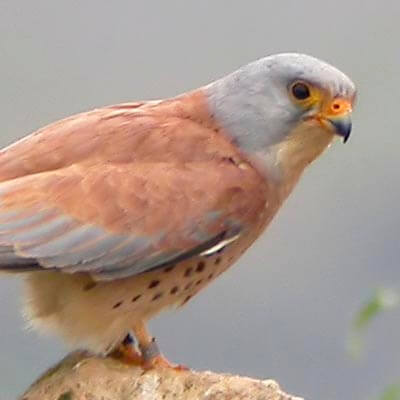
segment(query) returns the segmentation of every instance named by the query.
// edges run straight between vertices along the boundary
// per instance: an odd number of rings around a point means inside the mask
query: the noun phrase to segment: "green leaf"
[[[365,330],[373,319],[379,314],[385,311],[389,310],[393,308],[399,304],[399,295],[394,289],[377,289],[373,297],[364,305],[356,316],[353,325],[353,329],[360,332]]]
[[[382,289],[377,289],[372,298],[367,301],[356,315],[353,322],[348,345],[349,352],[356,358],[360,356],[364,347],[363,340],[363,335],[365,331],[370,325],[373,320],[381,313],[391,309],[398,305],[400,300],[399,293],[393,289],[381,288]]]
[[[378,399],[379,400],[400,400],[400,384],[392,384],[394,385],[390,385]]]

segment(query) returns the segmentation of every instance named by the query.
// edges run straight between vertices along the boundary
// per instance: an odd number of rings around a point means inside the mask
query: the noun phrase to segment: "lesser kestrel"
[[[31,325],[56,332],[75,345],[100,353],[110,353],[118,348],[131,331],[137,337],[140,353],[136,357],[149,367],[166,363],[146,328],[146,322],[162,310],[184,304],[234,263],[261,234],[298,181],[305,167],[321,154],[337,134],[347,140],[351,129],[350,117],[355,96],[355,86],[349,78],[337,69],[313,57],[299,54],[278,54],[255,61],[208,85],[170,99],[121,104],[97,109],[70,117],[47,126],[2,150],[0,154],[0,270],[26,274],[27,297],[26,310]],[[126,352],[134,360],[136,352]]]

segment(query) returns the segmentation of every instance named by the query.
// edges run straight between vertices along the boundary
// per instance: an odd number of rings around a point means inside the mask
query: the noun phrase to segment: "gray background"
[[[210,369],[279,380],[285,389],[309,399],[372,399],[386,385],[400,377],[399,310],[380,317],[373,325],[366,339],[367,352],[360,361],[353,361],[346,352],[345,343],[352,315],[377,286],[397,287],[400,277],[398,262],[400,223],[399,115],[400,94],[399,1],[349,1],[184,1],[28,1],[0,0],[0,88],[1,144],[6,144],[54,120],[96,106],[132,100],[171,96],[219,77],[243,64],[270,53],[285,51],[306,52],[330,61],[350,75],[358,84],[359,96],[352,138],[347,145],[336,144],[310,169],[266,234],[234,267],[180,312],[165,315],[152,323],[152,329],[169,358],[197,369]],[[43,370],[68,351],[57,339],[42,337],[24,330],[18,307],[21,300],[20,281],[2,275],[0,284],[0,400],[13,399]]]

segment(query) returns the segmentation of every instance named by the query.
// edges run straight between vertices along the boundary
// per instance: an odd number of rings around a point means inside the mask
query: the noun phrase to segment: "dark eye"
[[[292,93],[295,98],[299,100],[304,100],[310,97],[310,92],[309,88],[306,84],[301,82],[296,82],[291,88]]]

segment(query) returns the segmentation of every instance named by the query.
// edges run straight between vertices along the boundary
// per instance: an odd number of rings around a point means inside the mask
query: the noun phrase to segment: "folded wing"
[[[136,274],[171,263],[202,252],[214,246],[220,241],[244,233],[254,220],[265,203],[265,194],[251,169],[247,170],[241,169],[229,162],[209,160],[205,162],[180,163],[144,162],[121,164],[73,165],[53,171],[38,173],[0,183],[0,269],[19,271],[30,269],[59,269],[64,272],[88,272],[98,280],[116,279]]]

